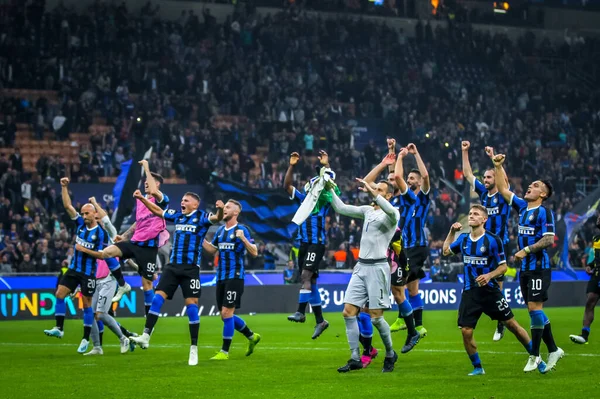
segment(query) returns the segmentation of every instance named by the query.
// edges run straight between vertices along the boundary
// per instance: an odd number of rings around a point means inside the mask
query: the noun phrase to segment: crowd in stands
[[[451,21],[443,27],[418,20],[414,37],[383,23],[354,18],[312,17],[292,10],[269,16],[236,12],[220,24],[207,8],[201,15],[185,10],[176,21],[161,20],[159,7],[149,3],[138,12],[131,12],[124,3],[97,2],[82,14],[61,5],[53,10],[45,10],[43,0],[6,4],[1,15],[0,54],[11,54],[10,58],[0,57],[0,87],[58,91],[57,104],[40,97],[37,101],[1,96],[0,147],[14,147],[18,123],[28,124],[40,139],[48,129],[60,140],[68,140],[71,132],[89,132],[89,144],[80,146],[80,162],[67,168],[58,157],[41,156],[34,173],[24,171],[18,150],[9,156],[0,152],[1,220],[3,224],[0,271],[48,271],[68,259],[70,241],[52,183],[65,174],[78,182],[98,182],[101,177],[117,177],[122,162],[131,158],[139,147],[154,146],[150,168],[166,177],[177,176],[192,184],[210,184],[212,176],[228,178],[255,188],[281,189],[290,151],[303,154],[295,180],[300,187],[314,174],[317,150],[327,150],[346,202],[361,203],[353,178],[364,174],[387,153],[385,136],[395,137],[400,144],[416,143],[428,168],[432,183],[433,202],[428,224],[432,245],[431,263],[437,262],[441,241],[465,202],[465,182],[461,169],[460,140],[470,140],[472,169],[479,177],[491,163],[482,150],[486,144],[507,155],[507,168],[515,193],[522,194],[528,183],[538,178],[551,178],[556,193],[549,203],[559,219],[599,183],[600,161],[600,105],[598,92],[565,75],[565,62],[579,65],[597,58],[600,47],[592,38],[555,44],[528,33],[514,43],[502,34],[491,35]],[[360,240],[360,223],[334,217],[329,224],[331,266],[337,264],[335,254],[341,246],[349,252]],[[382,119],[383,130],[376,141],[359,144],[347,119]],[[594,229],[587,226],[574,246],[572,260],[583,257]],[[105,119],[108,129],[93,129],[93,120],[99,116]],[[540,61],[551,57],[556,62],[549,64]],[[414,166],[414,160],[408,159],[407,170]]]

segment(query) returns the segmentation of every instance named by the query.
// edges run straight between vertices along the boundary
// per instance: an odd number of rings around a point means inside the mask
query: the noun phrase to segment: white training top
[[[109,217],[106,214],[101,220],[105,229],[109,236],[109,241],[111,244],[114,243],[114,239],[117,234],[117,230],[116,229],[112,223]]]
[[[371,260],[386,259],[388,246],[395,233],[400,217],[399,211],[390,204],[391,203],[380,195],[375,198],[375,203],[381,208],[376,210],[373,206],[368,205],[362,206],[356,206],[344,204],[335,193],[332,189],[332,207],[338,213],[350,217],[364,219],[364,222],[359,252],[359,258]]]

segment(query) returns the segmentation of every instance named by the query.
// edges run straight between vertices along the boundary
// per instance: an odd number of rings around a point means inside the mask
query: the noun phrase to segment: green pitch
[[[369,368],[341,375],[335,370],[349,359],[342,316],[337,313],[325,314],[332,326],[318,339],[310,340],[314,318],[309,315],[307,324],[299,325],[288,322],[283,315],[241,315],[251,328],[263,336],[252,357],[245,358],[246,339],[236,332],[229,361],[216,362],[207,360],[220,348],[222,324],[218,317],[201,317],[198,367],[187,366],[189,343],[187,318],[169,318],[159,320],[149,349],[120,355],[116,338],[107,328],[104,334],[104,357],[85,357],[75,353],[82,334],[81,320],[68,320],[65,325],[65,337],[61,340],[44,336],[42,330],[54,326],[53,321],[0,322],[0,398],[7,398],[177,398],[311,398],[532,398],[595,397],[600,388],[600,325],[596,334],[593,327],[590,345],[578,346],[570,342],[567,335],[580,332],[582,313],[580,308],[554,308],[547,311],[557,343],[566,353],[555,371],[547,375],[522,373],[528,356],[509,331],[501,342],[491,342],[495,324],[483,317],[475,333],[486,376],[467,377],[472,367],[463,349],[454,311],[425,312],[425,324],[429,334],[410,354],[400,355],[393,374],[381,374],[383,351]],[[120,319],[129,330],[141,332],[144,319]],[[528,330],[529,318],[525,310],[517,310],[518,321]],[[395,348],[398,352],[405,338],[405,331],[393,334]],[[380,350],[382,346],[375,330],[374,345]],[[387,319],[391,324],[395,317],[389,312]],[[548,357],[542,342],[543,359]]]

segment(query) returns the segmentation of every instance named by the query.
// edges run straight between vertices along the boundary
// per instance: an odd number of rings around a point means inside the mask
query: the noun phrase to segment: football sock
[[[97,322],[92,324],[91,330],[91,334],[90,334],[93,345],[93,347],[101,347],[102,345],[100,338],[99,328],[98,325],[98,320]]]
[[[346,333],[348,342],[351,352],[351,357],[353,360],[360,361],[359,337],[360,333],[356,316],[351,316],[349,317],[344,317],[345,324],[346,328]]]
[[[91,332],[92,324],[95,322],[94,317],[94,313],[91,307],[88,307],[83,309],[83,322],[84,330],[83,339],[85,339],[89,341]]]
[[[149,310],[147,314],[146,319],[145,327],[143,332],[150,335],[154,327],[157,322],[160,312],[165,300],[161,295],[155,294],[153,299]]]
[[[66,313],[66,304],[64,299],[57,298],[56,300],[55,309],[55,314],[56,326],[59,330],[63,331],[65,315]]]
[[[542,310],[544,320],[543,339],[543,340],[546,345],[548,349],[549,353],[554,352],[558,349],[553,337],[550,320],[547,317],[543,311]]]
[[[409,296],[409,302],[413,310],[414,319],[415,325],[416,327],[421,326],[422,326],[422,316],[424,304],[423,300],[420,294],[418,294],[414,296]]]
[[[542,340],[544,329],[544,324],[543,311],[539,310],[529,312],[531,321],[532,347],[531,355],[535,356],[539,356],[540,345]]]
[[[228,317],[230,318],[223,319],[223,340],[222,351],[228,353],[231,344],[235,329],[235,323],[233,317]]]
[[[102,313],[99,318],[104,324],[106,326],[120,339],[124,336],[125,336],[117,322],[111,315]]]
[[[119,286],[122,287],[125,285],[125,282],[122,271],[120,265],[117,269],[111,270],[111,273],[115,279],[116,279]]]
[[[406,300],[399,305],[399,311],[400,315],[404,320],[407,327],[408,333],[409,336],[413,336],[417,334],[415,327],[415,320],[412,306],[408,300]]]
[[[101,320],[97,320],[96,323],[93,323],[92,324],[92,331],[93,333],[94,325],[95,324],[96,324],[97,329],[98,327],[99,341],[101,347],[103,343],[104,323]]]
[[[191,345],[197,345],[198,339],[199,330],[200,322],[198,313],[199,313],[198,305],[194,304],[187,305],[186,310],[189,321],[189,328],[191,341]]]
[[[309,301],[316,319],[316,323],[319,324],[324,321],[322,309],[322,302],[321,297],[319,291],[318,285],[316,283],[311,285],[311,296]]]
[[[590,327],[583,327],[582,330],[581,336],[587,341],[590,333]]]
[[[235,314],[233,318],[234,320],[234,326],[235,330],[243,334],[246,338],[251,339],[252,339],[254,334],[253,333],[248,327],[243,319],[236,315]]]
[[[376,318],[372,318],[372,323],[378,330],[381,338],[386,350],[386,357],[392,357],[394,354],[390,329],[389,325],[386,320],[382,317],[378,317]]]
[[[154,290],[150,289],[152,290],[144,291],[144,294],[145,315],[147,316],[151,307],[153,303],[154,297]]]
[[[309,290],[301,289],[299,295],[298,305],[298,309],[297,311],[303,314],[305,314],[307,305],[311,298],[311,291]]]
[[[360,334],[359,340],[363,347],[363,355],[370,355],[372,344],[373,326],[370,315],[361,311],[358,318],[358,322]]]
[[[469,356],[469,357],[474,368],[482,368],[481,362],[480,359],[478,352],[474,353],[476,354],[470,355]]]

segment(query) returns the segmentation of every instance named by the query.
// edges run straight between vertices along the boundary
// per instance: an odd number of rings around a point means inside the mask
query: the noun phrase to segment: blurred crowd
[[[80,146],[79,163],[66,167],[54,156],[41,156],[33,174],[24,172],[19,151],[9,156],[0,153],[0,186],[3,198],[3,254],[16,271],[30,264],[42,272],[36,253],[38,242],[65,258],[53,239],[60,210],[47,207],[57,203],[50,184],[65,174],[80,182],[99,182],[99,178],[119,175],[121,162],[131,158],[137,149],[153,145],[151,169],[167,177],[180,177],[192,184],[210,184],[212,176],[228,178],[255,188],[281,189],[290,151],[303,154],[295,179],[299,187],[315,173],[317,150],[327,150],[346,202],[362,203],[352,178],[366,174],[387,152],[385,137],[395,137],[401,146],[413,141],[418,146],[432,180],[432,205],[428,224],[432,245],[432,264],[439,258],[440,241],[468,199],[461,167],[460,140],[470,140],[473,170],[479,177],[490,164],[482,149],[488,144],[507,156],[507,170],[518,195],[535,178],[551,178],[557,192],[549,204],[559,218],[600,183],[600,145],[593,139],[600,134],[600,103],[597,89],[567,76],[565,64],[580,66],[598,59],[599,43],[589,38],[553,43],[528,33],[515,42],[502,34],[492,35],[451,20],[434,28],[428,21],[417,21],[414,37],[385,23],[350,17],[339,18],[311,17],[294,9],[263,17],[252,12],[252,7],[238,9],[221,24],[206,8],[201,15],[185,10],[176,21],[161,20],[159,7],[148,2],[139,12],[131,12],[124,3],[97,2],[81,15],[63,5],[46,11],[43,0],[10,2],[2,7],[0,54],[11,54],[10,58],[0,56],[0,87],[58,91],[58,102],[5,97],[1,101],[0,147],[14,147],[18,123],[28,123],[39,139],[45,130],[55,131],[58,140],[67,140],[70,132],[89,132],[89,145]],[[335,254],[342,246],[349,254],[360,238],[360,222],[334,218],[330,223],[330,266],[337,265]],[[361,141],[350,120],[382,120],[380,135],[370,142]],[[589,245],[589,234],[581,234],[575,258],[581,258]],[[30,221],[39,235],[27,248],[25,239]],[[100,116],[107,124],[101,130],[93,123]],[[408,158],[407,171],[416,164]]]

